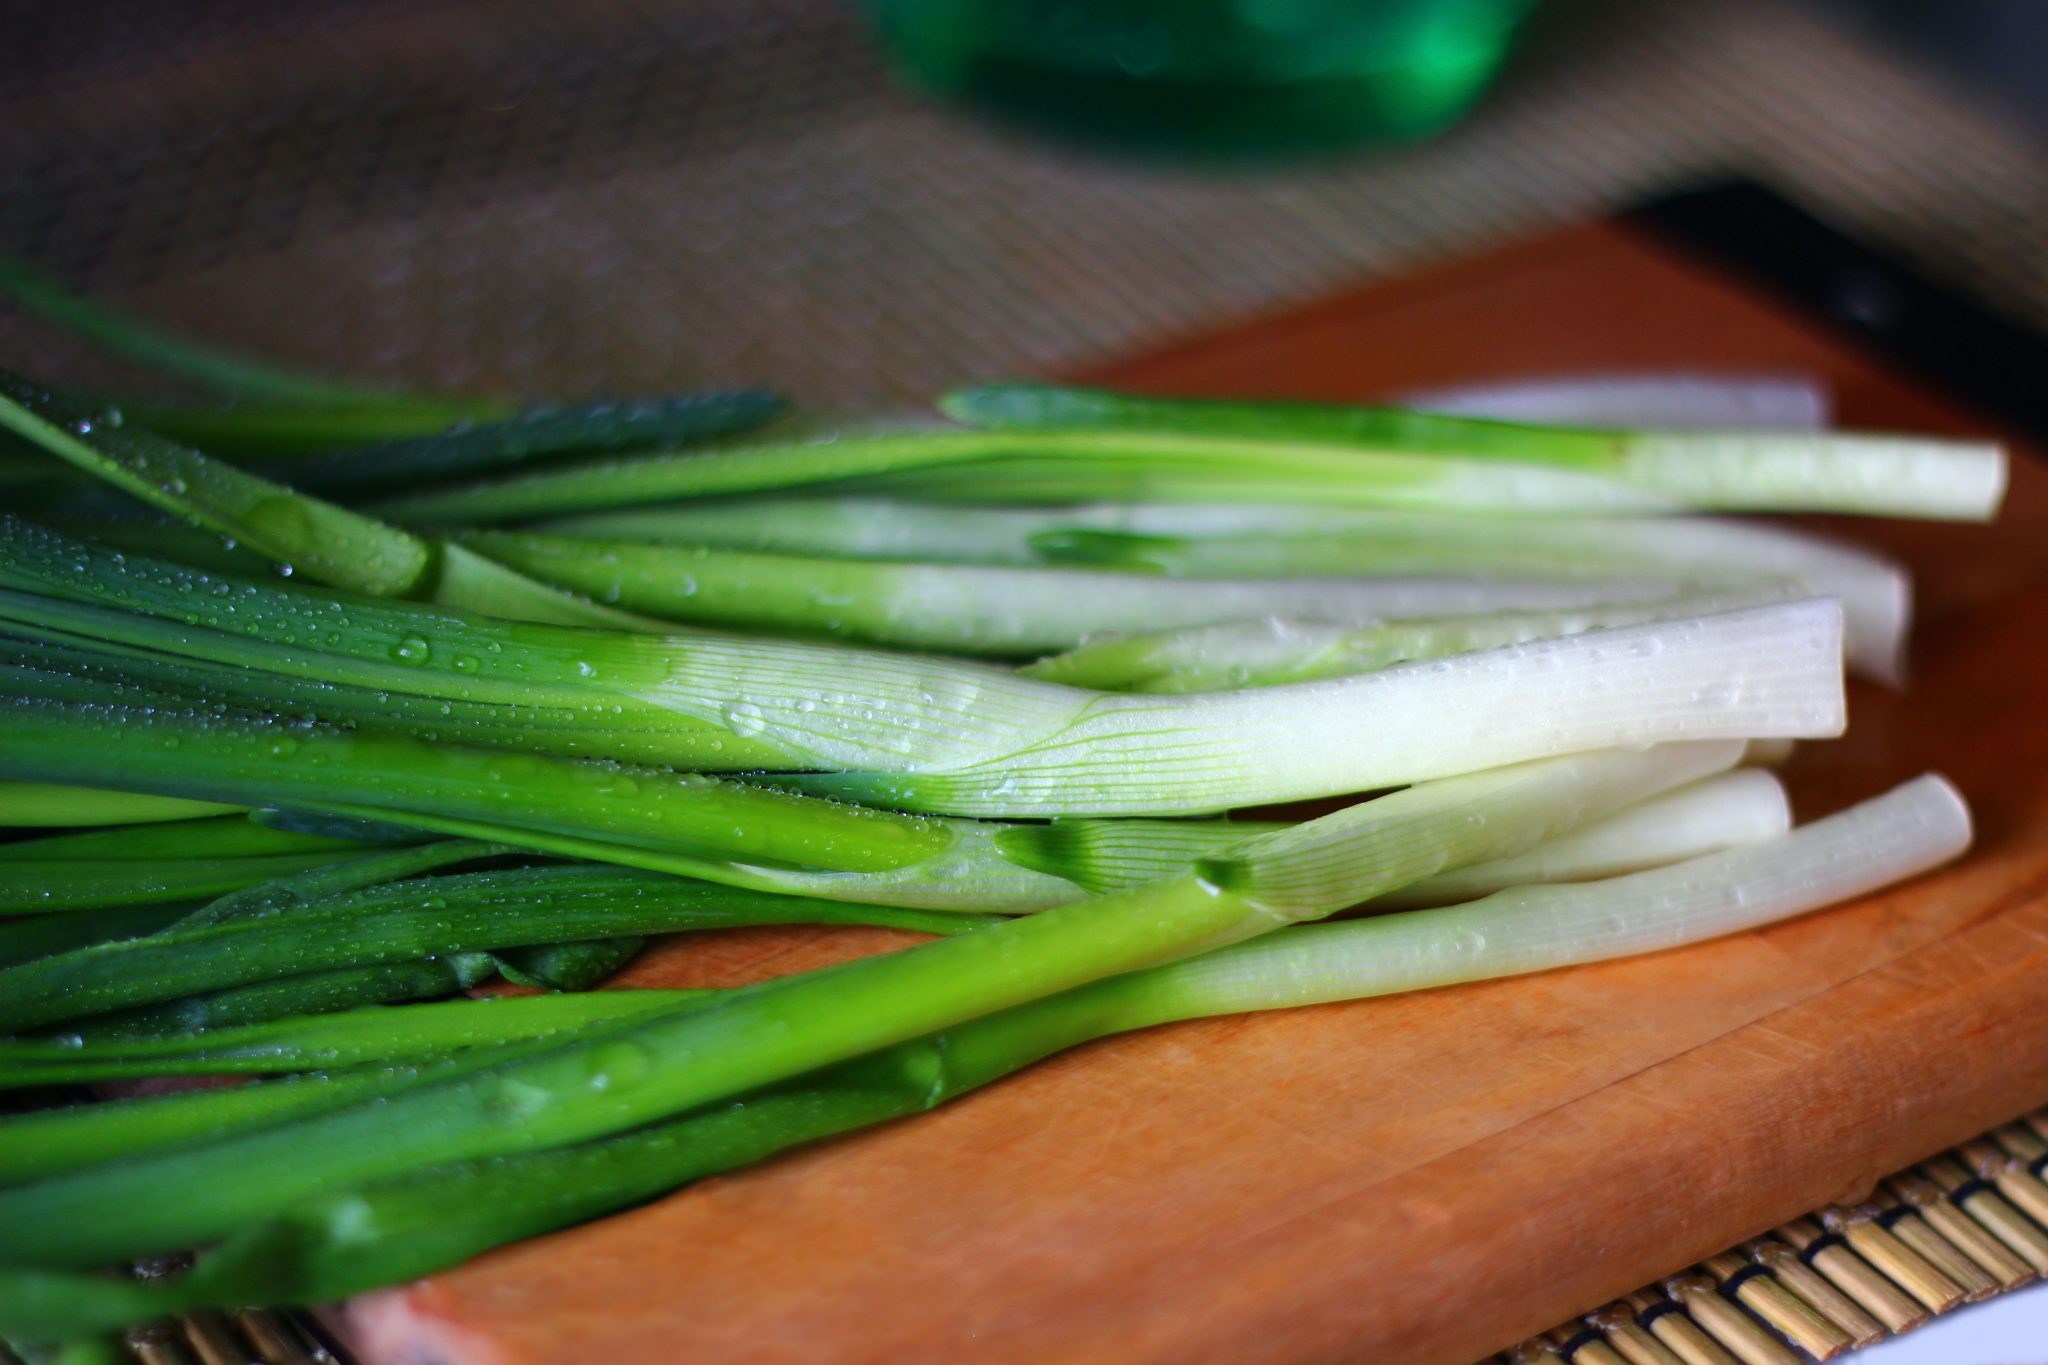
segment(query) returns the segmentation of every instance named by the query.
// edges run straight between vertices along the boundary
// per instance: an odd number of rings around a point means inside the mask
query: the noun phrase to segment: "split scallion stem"
[[[375,887],[517,852],[511,846],[466,839],[448,839],[391,848],[359,849],[352,855],[231,891],[213,899],[181,920],[179,926],[186,931],[228,922],[261,918]]]

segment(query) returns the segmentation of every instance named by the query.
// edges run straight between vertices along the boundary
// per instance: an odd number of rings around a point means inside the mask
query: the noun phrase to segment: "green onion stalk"
[[[265,471],[301,490],[339,494],[428,484],[568,455],[584,456],[628,449],[666,450],[762,425],[785,413],[788,404],[775,394],[757,390],[684,394],[664,398],[536,405],[499,421],[461,424],[432,434],[320,453],[270,465]]]
[[[869,810],[697,775],[421,741],[408,736],[215,715],[0,697],[0,739],[12,769],[131,789],[209,793],[320,814],[393,820],[430,832],[504,843],[529,850],[692,876],[732,886],[859,901],[983,910],[1032,910],[1076,899],[1075,883],[1005,856],[1002,827]]]
[[[0,371],[0,428],[162,511],[234,540],[238,546],[317,580],[371,596],[417,598],[465,605],[494,614],[575,624],[634,625],[625,614],[561,594],[456,545],[425,539],[285,486],[129,423],[119,407],[82,405],[15,375]]]
[[[1154,626],[1196,626],[1277,615],[1359,624],[1391,617],[1634,603],[1679,595],[1687,586],[1683,579],[1634,576],[1573,579],[1454,577],[1263,577],[1195,580],[1084,568],[980,566],[842,559],[572,539],[511,532],[472,532],[459,542],[538,581],[648,617],[710,627],[846,639],[892,647],[999,658],[1027,658],[1073,646],[1095,634]]]
[[[1298,927],[1038,999],[751,1093],[741,1104],[716,1104],[581,1142],[412,1166],[282,1198],[239,1198],[241,1217],[208,1220],[220,1242],[188,1275],[146,1286],[67,1272],[137,1243],[137,1229],[76,1235],[27,1222],[34,1245],[6,1254],[15,1268],[0,1274],[0,1329],[56,1337],[209,1304],[327,1300],[426,1274],[510,1240],[542,1233],[795,1146],[933,1107],[1083,1040],[1193,1017],[1317,1004],[1525,972],[1664,948],[1759,926],[1910,877],[1958,855],[1970,841],[1969,814],[1949,784],[1931,775],[1794,833],[1660,869],[1596,883],[1508,890],[1466,905]],[[0,1193],[31,1208],[84,1214],[94,1180],[107,1197],[138,1184],[132,1169],[166,1180],[174,1153]],[[349,1022],[342,1045],[361,1058],[384,1021]],[[612,1049],[613,1066],[626,1066],[622,1044],[644,1025],[628,1021],[619,1032],[577,1046]],[[402,1058],[415,1044],[403,1019],[391,1021],[382,1046]],[[681,1000],[676,1019],[706,1021],[728,1006]],[[104,1212],[144,1227],[172,1220],[109,1203]],[[531,1038],[536,1022],[514,1018],[500,1036]],[[491,1006],[458,1006],[489,1022]],[[309,1133],[320,1117],[279,1131]],[[439,1015],[423,1031],[451,1029]],[[319,1165],[330,1148],[307,1148]],[[544,1066],[545,1056],[506,1065]],[[394,1095],[399,1104],[432,1088]],[[182,1159],[202,1163],[203,1146]],[[731,1003],[760,998],[742,990]]]
[[[1260,504],[1093,504],[1069,507],[968,507],[848,498],[789,497],[679,504],[558,518],[531,528],[543,535],[769,554],[1022,568],[1061,565],[1218,580],[1407,576],[1538,581],[1677,582],[1702,588],[1782,585],[1790,595],[1836,596],[1844,602],[1852,664],[1888,680],[1896,674],[1907,623],[1909,584],[1904,568],[1880,556],[1821,537],[1751,522],[1705,518],[1479,517],[1320,506]]]
[[[200,384],[227,399],[272,404],[284,409],[405,411],[434,406],[418,398],[367,385],[330,379],[237,355],[166,332],[78,296],[18,260],[0,259],[0,290],[32,313],[127,360]],[[448,412],[444,404],[440,424],[476,415],[475,407],[463,406]]]
[[[494,468],[558,454],[667,446],[754,427],[781,414],[786,405],[776,395],[750,390],[516,408],[499,400],[414,394],[302,372],[175,336],[77,295],[19,261],[0,259],[0,290],[31,312],[115,355],[205,388],[224,400],[225,406],[130,405],[143,424],[174,438],[225,453],[272,457],[317,452],[290,465],[294,482],[307,487],[347,487],[383,481],[399,484]]]
[[[442,952],[406,961],[314,971],[186,996],[163,1004],[136,1007],[73,1021],[59,1030],[67,1038],[106,1040],[181,1036],[211,1030],[254,1025],[283,1018],[313,1016],[361,1007],[433,1000],[480,988],[496,979],[514,980],[522,950]],[[597,961],[589,971],[582,962],[558,974],[543,965],[530,984],[549,990],[588,990],[610,975],[640,946],[637,939],[593,941]],[[114,935],[86,941],[114,942]]]
[[[560,1037],[581,1028],[669,1012],[684,1000],[710,1000],[712,992],[656,989],[497,996],[435,1002],[398,1008],[381,1006],[175,1035],[97,1039],[0,1039],[0,1085],[84,1084],[124,1079],[241,1074],[270,1074],[429,1062],[460,1049],[511,1041]]]
[[[1053,433],[1075,429],[1158,434],[1190,432],[1356,454],[1388,448],[1477,456],[1506,463],[1537,459],[1694,508],[1761,511],[1817,511],[1969,521],[1989,520],[2002,498],[2007,480],[2005,452],[1995,444],[1908,436],[1808,432],[1623,431],[1536,427],[1353,405],[1134,397],[1099,391],[1032,384],[1007,384],[963,390],[941,401],[946,414],[974,426],[1012,432]]]
[[[1993,445],[1926,438],[1802,432],[1580,431],[1370,408],[1158,400],[1016,384],[955,393],[940,405],[966,428],[828,431],[795,441],[756,441],[691,453],[621,458],[385,499],[376,509],[402,521],[473,524],[520,521],[671,501],[774,492],[1032,504],[1091,502],[1258,502],[1508,515],[1659,515],[1690,510],[1825,511],[1979,520],[1991,515],[2004,491],[2004,454]]]
[[[1810,736],[1838,733],[1842,720],[1839,607],[1820,598],[1500,647],[1326,682],[1187,696],[1108,695],[1063,687],[983,665],[748,637],[648,636],[486,620],[459,612],[263,586],[91,550],[18,522],[0,522],[0,628],[79,646],[110,647],[455,703],[543,707],[529,741],[581,726],[591,735],[574,750],[713,771],[790,773],[779,781],[819,794],[932,813],[998,817],[1178,815],[1380,788],[1574,750],[1684,738]],[[83,702],[94,684],[29,678],[14,685],[31,696]],[[519,744],[518,714],[474,740]],[[74,754],[63,771],[86,772],[94,758]],[[364,698],[343,721],[373,720]],[[415,714],[414,738],[436,724]],[[235,799],[270,799],[240,785]],[[202,796],[191,783],[165,794]]]
[[[1598,880],[1646,870],[1776,838],[1791,828],[1791,813],[1784,787],[1774,775],[1760,768],[1744,767],[1709,777],[1540,843],[1523,853],[1447,871],[1375,898],[1368,907],[1376,911],[1447,905],[1473,900],[1516,887]]]
[[[364,850],[366,838],[267,826],[238,813],[196,819],[167,826],[163,823],[108,827],[22,840],[0,845],[0,869],[23,863],[64,862],[99,865],[172,861],[182,858],[226,859],[314,853],[347,854]]]
[[[28,1184],[126,1159],[140,1152],[202,1141],[218,1141],[237,1132],[251,1132],[363,1102],[375,1102],[402,1091],[482,1069],[561,1041],[567,1034],[542,1034],[528,1041],[510,1039],[439,1053],[419,1061],[308,1071],[262,1084],[199,1088],[14,1114],[4,1117],[9,1143],[0,1149],[0,1186]],[[84,1035],[65,1043],[80,1048],[128,1044],[151,1035]],[[421,1008],[370,1005],[395,1014]]]
[[[1517,611],[1383,621],[1360,627],[1271,617],[1212,626],[1105,635],[1021,667],[1023,675],[1088,689],[1168,695],[1234,690],[1349,677],[1403,664],[1521,643],[1739,609],[1782,598],[1773,590],[1692,595],[1653,602],[1550,611]]]
[[[336,854],[319,852],[219,859],[183,858],[151,863],[104,863],[93,861],[16,861],[0,864],[0,913],[14,914],[80,910],[201,900],[334,860]]]
[[[288,873],[238,888],[194,908],[189,901],[33,915],[0,926],[0,970],[35,964],[7,978],[6,990],[58,992],[43,1003],[73,1021],[74,1036],[123,1036],[208,1028],[366,1004],[449,994],[501,974],[508,981],[550,990],[585,990],[612,975],[644,942],[637,933],[583,940],[561,932],[562,921],[522,919],[520,906],[499,905],[495,928],[467,903],[452,923],[421,919],[390,928],[424,941],[421,958],[392,951],[388,935],[379,949],[353,955],[317,940],[324,928],[318,914],[374,886],[467,863],[502,860],[515,851],[507,846],[460,839],[367,851],[364,843]],[[111,831],[35,842],[75,844],[108,843],[127,853],[149,832]],[[117,987],[110,1013],[96,1013],[94,990],[107,987],[107,972],[140,976]],[[153,962],[177,981],[196,970],[211,983],[190,995],[167,989]],[[467,891],[471,882],[413,882],[423,902],[442,887]],[[46,860],[0,863],[0,872],[52,867]],[[59,881],[42,888],[76,903],[76,885]],[[496,946],[465,946],[463,938],[483,934],[508,940]],[[352,922],[340,926],[335,941],[360,935],[367,926]],[[260,835],[318,839],[243,822]],[[132,858],[113,863],[143,872],[157,864]],[[116,946],[151,940],[135,959]],[[176,953],[190,951],[211,962],[176,961]],[[237,927],[224,933],[202,932],[230,922]],[[321,957],[347,964],[318,967]]]

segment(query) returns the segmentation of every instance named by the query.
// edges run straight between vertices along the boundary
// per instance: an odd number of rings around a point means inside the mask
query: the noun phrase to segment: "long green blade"
[[[118,355],[163,372],[202,383],[225,396],[299,405],[358,407],[404,406],[416,400],[381,389],[322,377],[255,360],[171,334],[74,294],[16,259],[0,258],[0,288],[28,310]]]
[[[656,990],[617,990],[574,994],[492,997],[402,1007],[368,1007],[344,1012],[150,1039],[113,1039],[76,1044],[66,1041],[0,1040],[0,1085],[67,1084],[170,1075],[257,1074],[427,1061],[453,1050],[526,1038],[551,1039],[584,1026],[664,1012],[685,999],[700,998],[706,993]]]
[[[788,405],[779,397],[763,390],[688,394],[646,400],[605,400],[573,405],[541,405],[499,421],[463,425],[435,434],[334,451],[297,459],[268,471],[298,488],[321,492],[356,492],[412,486],[485,473],[567,454],[588,455],[631,449],[664,449],[761,425],[782,414]]]
[[[734,857],[850,871],[886,871],[947,851],[955,840],[944,824],[779,794],[692,775],[625,769],[617,765],[431,744],[395,735],[344,732],[297,725],[8,698],[0,701],[0,735],[4,735],[11,769],[145,791],[234,793],[247,801],[325,810],[330,804],[370,808],[401,819],[421,810],[532,822],[535,826],[674,847],[706,857]]]
[[[313,1016],[365,1006],[438,999],[478,987],[500,973],[503,965],[495,953],[439,954],[414,960],[316,971],[187,996],[162,1004],[134,1008],[74,1021],[63,1027],[63,1034],[86,1043],[182,1036],[294,1017]]]
[[[126,422],[117,408],[89,409],[0,370],[0,424],[57,457],[166,512],[217,533],[293,572],[302,571],[321,582],[375,597],[421,597],[468,606],[487,614],[557,623],[635,628],[644,623],[624,613],[562,594],[459,546],[437,544],[262,477]]]
[[[0,968],[95,944],[146,935],[168,926],[187,913],[187,905],[174,904],[77,911],[61,915],[28,916],[0,923]]]
[[[0,371],[0,426],[155,506],[235,538],[272,559],[304,569],[318,579],[378,596],[405,595],[425,585],[433,568],[433,549],[427,542],[334,505],[296,495],[288,489],[124,422],[117,410],[87,410],[18,377]]]
[[[192,901],[213,897],[296,871],[316,867],[347,855],[325,852],[226,858],[187,858],[153,862],[82,859],[9,860],[0,863],[0,914],[36,914]]]
[[[331,968],[374,965],[440,954],[655,933],[789,923],[862,923],[941,934],[970,930],[992,921],[960,914],[850,905],[714,886],[620,868],[561,866],[463,874],[392,882],[310,903],[285,914],[177,926],[144,938],[103,943],[0,970],[0,1032],[21,1032],[76,1018],[142,1006],[200,993]]]

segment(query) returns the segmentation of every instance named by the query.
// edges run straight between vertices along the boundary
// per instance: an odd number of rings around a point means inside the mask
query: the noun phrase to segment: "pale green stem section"
[[[1746,768],[1712,777],[1545,841],[1523,854],[1453,870],[1397,890],[1373,902],[1375,910],[1447,905],[1475,899],[1517,886],[1602,879],[1674,863],[1782,835],[1790,826],[1790,810],[1782,785],[1770,772]]]
[[[1203,625],[1271,616],[1360,624],[1392,617],[1586,606],[1674,596],[1679,583],[1637,576],[1591,580],[1319,577],[1192,580],[1070,568],[1020,568],[817,558],[479,531],[466,539],[481,552],[543,582],[645,615],[708,626],[833,637],[910,649],[1015,659],[1071,647],[1104,631]]]
[[[1837,735],[1843,726],[1838,609],[1823,599],[1506,647],[1332,681],[1205,695],[1214,705],[1189,713],[1174,705],[1193,698],[1116,696],[1094,702],[1062,729],[993,760],[965,756],[949,765],[926,760],[891,770],[857,770],[853,755],[835,746],[822,703],[807,713],[785,693],[749,695],[764,733],[792,748],[815,744],[825,772],[782,780],[795,789],[897,808],[982,816],[1032,812],[1098,815],[1199,814],[1263,802],[1383,788],[1577,750],[1688,739]],[[1083,788],[1071,756],[1085,750],[1093,759]],[[1170,717],[1201,722],[1176,731]]]
[[[1967,806],[1947,780],[1930,773],[1865,803],[1775,838],[1602,882],[1513,888],[1464,905],[1383,915],[1311,928],[1226,950],[1156,974],[1147,1007],[1135,1011],[1145,1022],[1312,1004],[1448,985],[1649,952],[1754,928],[1871,892],[1950,861],[1969,847],[1972,826]]]
[[[1911,590],[1904,568],[1878,557],[1814,537],[1734,521],[1699,518],[1635,519],[1490,519],[1420,516],[1386,517],[1378,528],[1286,538],[1188,538],[1079,531],[1039,538],[1048,559],[1203,579],[1439,573],[1555,581],[1640,579],[1681,583],[1691,590],[1734,589],[1753,584],[1778,585],[1790,595],[1832,596],[1843,602],[1851,662],[1880,679],[1896,682],[1900,676]]]
[[[1347,677],[1402,664],[1593,631],[1720,613],[1786,599],[1783,589],[1767,588],[1551,611],[1515,611],[1391,620],[1356,627],[1270,616],[1220,625],[1103,636],[1020,668],[1023,675],[1089,689],[1167,695],[1223,691]]]

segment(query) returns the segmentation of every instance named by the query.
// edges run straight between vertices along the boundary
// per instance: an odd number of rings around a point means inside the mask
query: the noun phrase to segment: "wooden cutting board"
[[[1802,748],[1788,774],[1802,818],[1824,813],[1933,767],[1957,780],[1979,813],[1980,843],[1964,863],[1899,890],[1768,930],[1651,957],[1355,1004],[1180,1025],[1088,1046],[933,1114],[809,1150],[353,1305],[352,1326],[369,1362],[1177,1362],[1466,1362],[1826,1201],[1855,1196],[1877,1177],[2048,1099],[2048,470],[2021,459],[2006,514],[1993,528],[1857,523],[1853,534],[1903,555],[1920,575],[1916,678],[1908,695],[1855,686],[1848,740]],[[1986,426],[1733,282],[1624,227],[1599,225],[1326,301],[1093,371],[1091,379],[1161,391],[1363,399],[1421,386],[1549,372],[1670,367],[1811,373],[1832,385],[1847,425],[1980,433]],[[633,985],[727,985],[910,942],[883,931],[776,930],[702,938],[649,953],[627,976]]]

